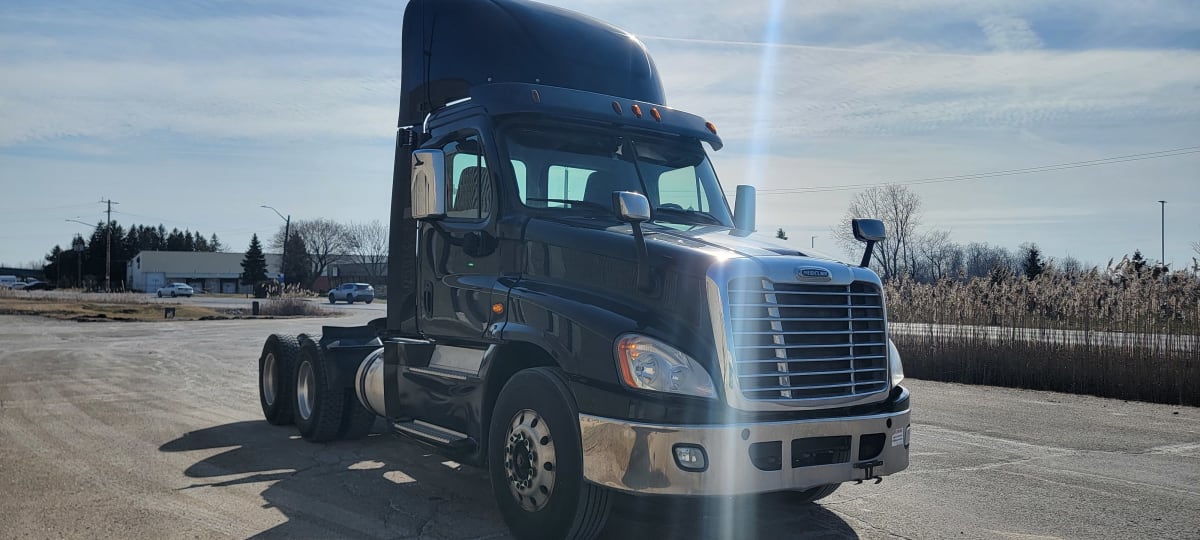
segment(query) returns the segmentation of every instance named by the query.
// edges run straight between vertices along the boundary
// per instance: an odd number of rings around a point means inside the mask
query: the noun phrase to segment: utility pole
[[[810,240],[810,248],[814,248],[815,250],[815,239],[818,235],[811,235]]]
[[[106,241],[105,283],[105,292],[111,292],[111,254],[112,232],[112,224],[111,213],[113,204],[120,204],[119,202],[115,202],[110,199],[106,200],[102,200],[99,202],[107,204]]]
[[[1167,280],[1166,273],[1165,246],[1165,205],[1167,201],[1163,200],[1159,200],[1161,212],[1160,210],[1161,243],[1160,250],[1161,256],[1160,263],[1164,284]]]
[[[279,273],[284,274],[286,271],[287,266],[286,265],[287,245],[290,238],[290,213],[285,217],[276,209],[267,205],[260,205],[260,207],[272,210],[281,218],[285,220],[285,234],[281,254]],[[286,280],[286,273],[284,276],[284,280]]]

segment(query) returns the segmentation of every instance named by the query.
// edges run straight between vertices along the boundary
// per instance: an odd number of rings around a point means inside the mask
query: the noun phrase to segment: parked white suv
[[[339,300],[343,300],[352,304],[357,301],[362,301],[370,305],[374,298],[374,289],[370,284],[364,283],[346,283],[334,289],[330,290],[328,300],[332,304]]]
[[[157,289],[157,295],[160,299],[165,296],[173,297],[180,296],[193,297],[194,291],[192,287],[184,283],[171,283],[164,287]]]

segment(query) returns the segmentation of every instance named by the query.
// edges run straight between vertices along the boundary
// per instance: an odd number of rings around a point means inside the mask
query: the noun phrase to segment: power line
[[[1200,146],[1191,146],[1159,151],[1064,163],[1023,168],[948,176],[923,178],[900,181],[889,181],[839,186],[824,186],[766,189],[757,190],[758,193],[789,194],[827,192],[859,189],[889,185],[914,185],[952,182],[1055,171],[1098,166],[1200,153]]]

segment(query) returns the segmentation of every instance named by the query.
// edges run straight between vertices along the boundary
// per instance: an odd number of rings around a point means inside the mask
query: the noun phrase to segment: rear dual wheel
[[[288,425],[292,423],[293,414],[294,388],[292,381],[293,370],[299,353],[299,344],[296,337],[287,335],[273,334],[266,340],[259,361],[259,382],[260,404],[267,422],[276,425]]]
[[[337,385],[336,364],[323,354],[319,344],[319,338],[301,334],[299,339],[300,349],[294,373],[295,393],[293,412],[295,423],[303,438],[311,442],[324,442],[342,439],[356,439],[367,435],[374,423],[375,415],[362,406],[352,388],[343,388]]]

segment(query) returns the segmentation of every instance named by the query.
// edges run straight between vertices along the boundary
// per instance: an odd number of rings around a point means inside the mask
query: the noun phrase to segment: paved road
[[[299,440],[293,429],[269,426],[259,418],[254,361],[268,332],[316,330],[320,319],[149,323],[76,323],[0,315],[0,538],[362,537],[399,538],[507,538],[482,471],[450,463],[416,444],[381,432],[361,442],[315,445]],[[1059,394],[910,381],[915,397],[912,468],[877,485],[846,486],[820,505],[797,509],[781,497],[710,503],[621,500],[606,537],[611,539],[730,538],[1200,538],[1200,409],[1135,403]],[[336,320],[336,324],[363,322],[376,315],[365,310]]]

